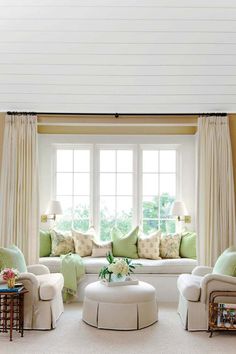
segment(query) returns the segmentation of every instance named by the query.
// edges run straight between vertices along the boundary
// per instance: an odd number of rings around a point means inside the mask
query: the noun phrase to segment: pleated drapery
[[[38,196],[38,153],[37,130],[37,117],[34,115],[6,115],[5,122],[2,163],[0,193],[0,246],[8,246],[15,243],[22,251],[28,264],[32,264],[38,261],[38,225],[39,221]]]
[[[197,145],[198,145],[197,164],[197,220],[198,242],[198,256],[199,264],[211,266],[214,264],[220,254],[228,247],[236,244],[235,223],[235,202],[233,170],[231,144],[230,137],[228,117],[219,117],[199,117],[198,122]]]

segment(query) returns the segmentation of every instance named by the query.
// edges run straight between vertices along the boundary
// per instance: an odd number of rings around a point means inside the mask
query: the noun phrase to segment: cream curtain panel
[[[228,117],[220,117],[199,117],[198,122],[197,145],[198,152],[197,157],[197,169],[198,173],[197,180],[197,219],[198,241],[198,259],[200,264],[205,265],[212,266],[215,262],[221,252],[231,245],[236,245],[235,222],[235,202],[233,172],[231,144],[230,137]]]
[[[37,117],[34,115],[25,115],[6,115],[5,122],[3,149],[3,156],[1,174],[0,197],[0,246],[7,246],[14,244],[20,248],[29,264],[34,263],[38,260],[38,224],[39,220],[38,213],[38,157],[37,126]]]

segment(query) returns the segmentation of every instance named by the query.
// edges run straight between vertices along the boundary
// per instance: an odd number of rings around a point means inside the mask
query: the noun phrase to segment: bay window
[[[56,146],[55,151],[54,176],[54,197],[62,202],[63,215],[57,218],[57,228],[64,231],[73,228],[86,231],[90,226],[94,226],[101,240],[108,240],[110,236],[110,231],[113,226],[117,226],[123,233],[129,232],[135,225],[140,225],[146,233],[158,228],[165,232],[175,232],[175,220],[170,215],[170,208],[178,192],[178,162],[178,153],[176,148],[166,147],[133,144],[129,145],[122,144],[116,145],[107,145],[91,144],[89,145]]]

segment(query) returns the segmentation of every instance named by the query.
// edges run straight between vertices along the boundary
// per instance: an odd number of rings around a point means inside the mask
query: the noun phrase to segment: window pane
[[[90,151],[88,150],[74,150],[74,171],[77,172],[89,172],[90,170]]]
[[[57,195],[72,195],[72,173],[57,173]]]
[[[115,172],[116,168],[116,160],[115,156],[116,152],[113,150],[101,150],[100,153],[100,171],[103,172]]]
[[[60,230],[61,231],[70,231],[72,226],[72,197],[68,197],[58,196],[57,197],[56,199],[60,201],[62,206],[63,211],[63,215],[57,215],[56,217],[56,221],[55,225],[56,229]]]
[[[158,202],[159,204],[159,199],[156,195],[156,197],[147,197],[143,198],[143,218],[158,218],[158,213],[159,207]]]
[[[143,174],[143,195],[157,195],[158,193],[158,175],[154,174]]]
[[[77,219],[89,219],[89,205],[90,205],[89,201],[89,197],[78,196],[80,197],[74,197],[74,218]]]
[[[160,195],[166,193],[173,197],[174,196],[176,195],[176,175],[174,174],[161,174],[160,177]]]
[[[170,214],[170,210],[173,203],[175,199],[175,197],[171,196],[167,193],[163,193],[160,197],[160,217],[163,218],[167,218],[171,216]]]
[[[101,197],[100,200],[100,213],[102,217],[110,218],[114,218],[115,216],[115,197]]]
[[[174,233],[176,229],[175,225],[175,221],[173,220],[160,220],[160,228],[162,232],[169,233]]]
[[[168,151],[167,149],[166,151],[162,150],[161,152],[160,150],[160,172],[175,172],[176,170],[176,151],[170,150]]]
[[[115,195],[116,187],[115,178],[115,174],[113,173],[101,173],[100,176],[100,195]]]
[[[78,196],[80,197],[74,197],[74,213],[73,228],[83,231],[87,231],[89,228],[89,197]]]
[[[118,173],[117,176],[117,195],[132,195],[133,193],[133,187],[132,174],[125,173],[127,174]]]
[[[56,200],[60,201],[62,208],[63,212],[63,216],[64,214],[68,215],[71,215],[72,213],[72,197],[61,196],[57,196],[56,199]]]
[[[117,153],[117,172],[132,172],[133,170],[133,152],[130,150],[118,150]]]
[[[143,172],[158,172],[158,151],[143,151]]]
[[[132,197],[117,197],[117,209],[116,226],[124,233],[126,233],[131,230],[132,226],[132,209],[133,211],[132,204]]]
[[[89,220],[87,219],[74,219],[73,223],[73,227],[75,230],[79,230],[85,232],[89,229]]]
[[[90,191],[90,184],[89,173],[75,173],[74,176],[74,195],[89,195]]]
[[[132,216],[132,197],[117,197],[117,218],[126,220],[125,219],[133,217]]]
[[[157,220],[143,220],[143,229],[144,233],[148,233],[147,234],[152,232],[153,231],[158,229],[159,227],[159,221]]]
[[[111,228],[115,226],[115,198],[113,197],[102,197],[100,200],[100,239],[103,240],[109,240],[110,238],[110,232]]]
[[[67,215],[63,215],[63,216],[58,217],[55,224],[55,228],[60,231],[70,231],[72,227],[72,216]]]
[[[72,172],[72,167],[73,155],[73,151],[71,150],[57,150],[57,172]]]

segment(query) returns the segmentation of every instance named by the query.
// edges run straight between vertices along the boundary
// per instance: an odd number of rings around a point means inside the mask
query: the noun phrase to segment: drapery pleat
[[[228,247],[236,244],[235,223],[235,202],[233,170],[231,144],[230,137],[228,117],[199,117],[198,122],[197,143],[198,147],[197,162],[197,220],[198,242],[198,259],[200,264],[205,265],[212,266],[215,262],[220,254]]]
[[[37,129],[37,117],[32,115],[25,115],[6,115],[5,122],[1,176],[0,193],[0,246],[8,246],[15,243],[23,252],[27,262],[31,264],[38,261],[38,239],[39,211],[38,204],[39,200],[38,195],[38,152]]]

